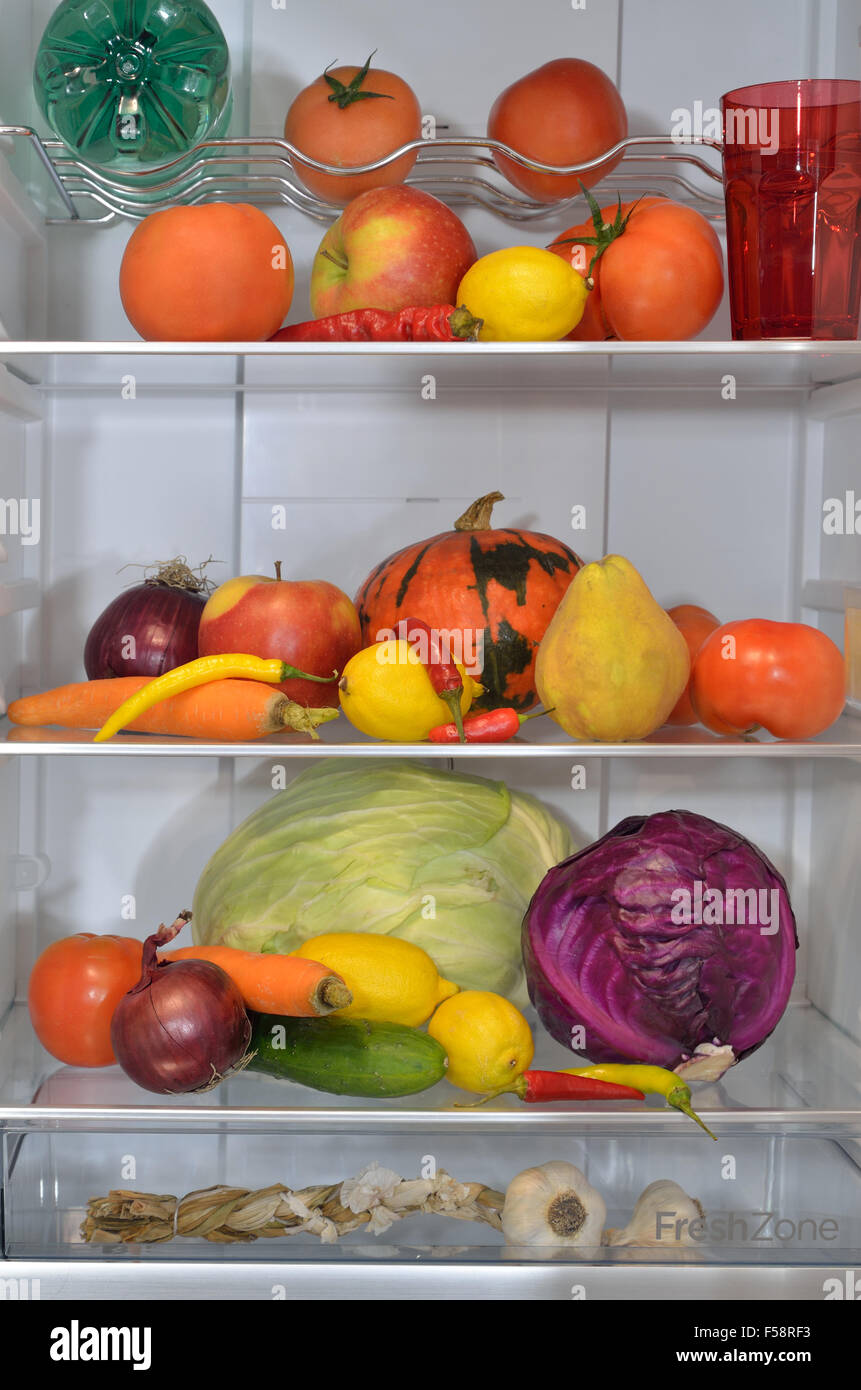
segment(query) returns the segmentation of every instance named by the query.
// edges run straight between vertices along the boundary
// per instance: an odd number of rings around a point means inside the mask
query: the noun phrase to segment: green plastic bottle
[[[48,23],[37,53],[34,77],[36,98],[53,131],[80,160],[119,181],[189,154],[203,140],[225,135],[231,115],[230,60],[226,39],[215,16],[203,0],[62,0]],[[131,180],[144,185],[151,180]]]

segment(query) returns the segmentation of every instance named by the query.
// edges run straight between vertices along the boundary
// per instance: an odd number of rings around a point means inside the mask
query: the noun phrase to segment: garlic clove
[[[604,1243],[611,1246],[665,1247],[700,1244],[705,1230],[705,1214],[699,1201],[691,1197],[674,1180],[662,1179],[652,1183],[641,1193],[627,1226],[621,1230],[610,1229],[604,1232]]]
[[[502,1213],[502,1226],[507,1245],[555,1247],[600,1246],[603,1226],[606,1218],[606,1205],[599,1192],[591,1186],[582,1170],[559,1159],[520,1172],[508,1185]]]

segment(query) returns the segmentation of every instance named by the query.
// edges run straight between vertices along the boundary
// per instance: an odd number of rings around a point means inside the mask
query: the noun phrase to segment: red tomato
[[[753,619],[725,624],[710,634],[695,656],[690,688],[691,701],[701,722],[715,733],[743,735],[761,727],[780,739],[808,739],[830,727],[842,711],[845,699],[845,666],[841,651],[823,632],[804,624]]]
[[[668,613],[687,641],[692,663],[699,648],[710,633],[720,626],[720,620],[707,610],[697,605],[684,604],[668,609]],[[670,725],[694,725],[698,720],[690,699],[690,681],[665,722]]]
[[[28,1000],[33,1027],[42,1045],[57,1059],[69,1065],[87,1067],[109,1066],[116,1061],[110,1038],[111,1022],[117,1003],[140,979],[142,967],[142,942],[134,939],[81,933],[53,943],[38,957],[29,981]]]
[[[662,198],[642,198],[637,204],[622,204],[622,218],[629,217],[623,231],[605,249],[592,269],[593,286],[583,318],[568,337],[580,340],[685,340],[696,336],[707,326],[721,302],[724,286],[722,255],[719,241],[710,223],[697,211]],[[577,238],[596,234],[591,218],[564,231],[548,248],[566,259],[586,277],[597,248],[578,242]],[[613,224],[618,207],[610,206],[600,210],[605,224]]]
[[[488,119],[487,134],[525,156],[542,163],[561,166],[582,163],[599,155],[627,136],[627,112],[621,97],[612,80],[598,67],[582,59],[562,58],[546,63],[507,87],[494,102]],[[566,177],[533,172],[502,155],[493,153],[494,162],[510,183],[533,198],[546,202],[559,201],[580,192],[580,182],[589,188],[616,167],[622,153],[581,176]]]
[[[285,124],[285,138],[304,154],[337,168],[372,163],[404,145],[420,138],[422,132],[421,109],[413,91],[403,79],[387,70],[370,68],[361,79],[362,69],[354,66],[332,67],[297,95],[288,111]],[[316,171],[296,157],[292,161],[296,173],[307,188],[321,198],[342,206],[369,189],[403,182],[416,162],[416,150],[373,173],[341,177]],[[357,90],[369,94],[365,99],[358,97],[342,106],[334,100],[329,78],[347,88],[360,77]]]

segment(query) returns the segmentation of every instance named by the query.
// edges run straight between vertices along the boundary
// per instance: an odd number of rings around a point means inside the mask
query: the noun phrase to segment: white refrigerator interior
[[[341,718],[315,747],[299,738],[228,747],[136,735],[100,747],[68,730],[16,741],[0,723],[0,1162],[3,1275],[41,1280],[41,1297],[268,1297],[567,1298],[582,1284],[590,1297],[822,1298],[824,1284],[861,1261],[861,721],[845,716],[812,743],[716,742],[700,730],[630,745],[575,744],[549,721],[533,721],[515,745],[406,748],[358,740]],[[843,645],[843,588],[861,584],[861,541],[822,529],[827,500],[860,496],[861,348],[858,343],[732,343],[727,304],[693,343],[344,347],[250,351],[139,343],[122,312],[116,277],[133,222],[100,198],[76,191],[73,218],[26,135],[0,137],[0,490],[6,517],[0,543],[0,679],[4,701],[83,677],[82,646],[94,618],[129,578],[122,565],[213,557],[213,577],[269,572],[278,559],[291,577],[327,578],[352,595],[376,562],[402,545],[447,529],[476,496],[499,489],[503,521],[560,537],[588,561],[611,552],[629,557],[662,605],[696,601],[728,620],[750,616],[813,623]],[[27,1014],[27,980],[37,954],[53,940],[80,931],[142,936],[190,905],[202,866],[233,827],[314,759],[405,756],[496,779],[542,798],[584,847],[626,816],[684,807],[743,832],[788,880],[801,938],[792,1000],[775,1032],[758,1051],[694,1096],[718,1143],[665,1105],[528,1108],[502,1098],[478,1110],[456,1109],[448,1085],[388,1103],[334,1097],[243,1073],[204,1096],[153,1097],[119,1072],[62,1067],[38,1045]],[[681,110],[708,112],[731,87],[795,76],[861,77],[858,0],[702,0],[464,1],[460,4],[214,0],[233,60],[233,135],[280,136],[291,97],[330,61],[376,61],[408,78],[439,132],[481,136],[495,94],[521,74],[560,54],[589,58],[618,81],[635,134],[669,134]],[[513,1258],[493,1226],[426,1214],[325,1245],[314,1235],[232,1244],[185,1238],[154,1244],[87,1246],[79,1233],[88,1200],[118,1188],[179,1196],[218,1184],[250,1189],[338,1182],[376,1160],[408,1179],[437,1169],[502,1190],[519,1170],[555,1158],[577,1163],[607,1198],[607,1226],[623,1226],[645,1185],[671,1177],[728,1227],[692,1247]],[[32,63],[53,0],[0,0],[0,124],[49,133],[32,97]],[[706,211],[723,239],[721,184],[691,164],[631,158],[598,191],[662,192]],[[584,214],[583,204],[514,222],[469,196],[453,203],[482,253],[507,244],[543,245]],[[286,237],[298,271],[291,319],[308,318],[308,266],[327,222],[270,195],[264,206]],[[564,1067],[567,1053],[538,1030],[538,1065]],[[697,152],[719,172],[719,153]]]

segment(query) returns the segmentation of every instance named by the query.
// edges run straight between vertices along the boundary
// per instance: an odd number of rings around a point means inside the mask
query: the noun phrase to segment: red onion
[[[198,657],[198,630],[210,585],[190,569],[181,556],[141,582],[117,596],[96,620],[86,640],[84,662],[88,680],[133,676],[155,677]]]
[[[159,962],[156,952],[176,935],[192,914],[183,911],[170,927],[163,926],[144,942],[142,975],[137,985],[121,999],[114,1012],[111,1027],[111,1042],[118,1062],[129,1077],[144,1089],[165,1095],[209,1090],[231,1071],[247,1064],[251,1027],[241,995],[232,980],[218,965],[201,960]]]

